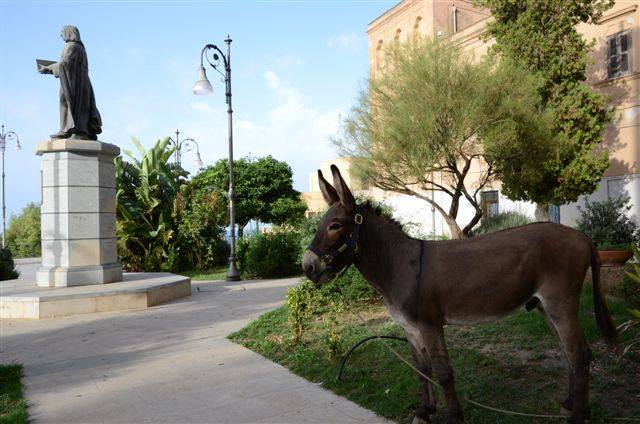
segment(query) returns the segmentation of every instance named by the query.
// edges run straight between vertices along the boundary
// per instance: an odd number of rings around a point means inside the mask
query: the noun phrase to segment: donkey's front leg
[[[421,400],[421,404],[416,413],[413,424],[432,423],[432,418],[436,413],[436,403],[431,384],[428,380],[421,376],[419,376],[422,385]],[[411,346],[413,355],[418,368],[421,372],[430,377],[432,376],[432,370],[428,355],[426,351],[426,347],[418,334],[406,332],[406,334]]]
[[[451,423],[460,423],[463,419],[463,415],[455,389],[453,372],[448,354],[444,337],[443,327],[440,325],[424,325],[420,327],[420,333],[431,361],[431,364],[440,384],[444,390]]]

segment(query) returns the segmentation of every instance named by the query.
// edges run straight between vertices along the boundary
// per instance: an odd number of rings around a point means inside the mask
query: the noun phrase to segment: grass
[[[27,419],[26,404],[22,396],[22,387],[21,383],[22,371],[22,365],[12,364],[10,365],[0,365],[0,424],[9,424],[28,423]]]
[[[200,271],[196,270],[187,271],[181,272],[181,274],[189,277],[195,281],[226,280],[227,270],[228,272],[228,266],[224,265],[212,269]]]
[[[342,384],[336,380],[341,357],[354,343],[372,334],[348,312],[338,314],[336,322],[321,314],[315,315],[308,324],[300,344],[292,346],[287,307],[283,306],[262,316],[228,338],[288,368],[295,373],[384,416],[402,423],[410,422],[419,403],[419,385],[416,376],[378,341],[374,340],[362,346],[350,357]],[[455,374],[457,392],[478,402],[511,410],[542,414],[557,414],[567,391],[566,367],[557,343],[540,314],[523,310],[494,323],[465,327],[446,327],[446,338]],[[595,357],[591,370],[591,397],[592,422],[601,422],[606,417],[640,417],[640,388],[638,384],[640,364],[626,359],[618,363],[615,355],[608,350],[600,338],[593,317],[593,300],[590,286],[586,286],[581,301],[581,322]],[[359,306],[362,315],[382,334],[402,336],[404,331],[391,322],[383,305],[369,304]],[[467,423],[531,423],[532,419],[501,415],[462,403]],[[609,305],[617,322],[628,320],[629,316],[624,302],[609,300]],[[438,388],[438,422],[447,422],[443,396]],[[391,341],[407,359],[412,357],[407,343]],[[337,345],[338,353],[331,356],[329,346]]]

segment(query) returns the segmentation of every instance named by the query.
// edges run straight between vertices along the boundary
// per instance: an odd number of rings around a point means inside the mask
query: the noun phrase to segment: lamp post
[[[5,156],[6,144],[7,140],[14,140],[16,143],[15,150],[21,150],[20,140],[15,132],[11,131],[5,133],[4,128],[2,124],[0,132],[0,145],[1,155],[2,177],[2,225],[3,229],[2,246],[4,249],[6,246],[6,225],[5,182]]]
[[[179,138],[180,130],[176,130],[175,135],[176,133],[175,139],[169,137],[170,142],[176,147],[175,154],[175,163],[179,166],[181,166],[182,155],[182,151],[183,145],[186,153],[192,150],[195,145],[196,153],[196,157],[193,163],[199,168],[203,168],[203,163],[200,155],[198,143],[192,138],[188,138],[181,140]]]
[[[240,275],[236,263],[235,213],[236,203],[236,198],[233,168],[233,135],[232,116],[233,112],[232,107],[230,52],[230,45],[232,41],[229,35],[224,41],[227,46],[227,51],[225,55],[216,45],[210,44],[205,45],[201,52],[201,57],[198,81],[194,84],[193,93],[197,95],[208,95],[213,93],[213,88],[207,77],[204,65],[204,59],[206,58],[209,65],[221,75],[225,84],[225,94],[227,107],[228,121],[228,143],[229,155],[228,159],[229,179],[229,196],[230,204],[229,208],[230,216],[230,233],[231,245],[229,261],[229,267],[226,278],[227,281],[240,281]],[[207,51],[212,51],[213,62],[212,63],[206,55]],[[224,69],[224,74],[219,68],[221,58]]]

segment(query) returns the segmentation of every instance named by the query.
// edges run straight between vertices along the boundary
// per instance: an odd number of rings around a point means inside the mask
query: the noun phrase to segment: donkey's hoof
[[[417,416],[415,416],[412,422],[412,424],[428,424],[432,421],[428,421],[424,419]]]
[[[566,417],[570,417],[572,415],[572,411],[568,409],[564,408],[566,407],[561,407],[559,413],[559,415]]]

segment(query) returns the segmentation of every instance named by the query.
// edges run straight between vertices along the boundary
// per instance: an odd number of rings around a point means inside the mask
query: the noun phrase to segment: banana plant
[[[139,154],[139,158],[129,150],[122,150],[132,161],[125,161],[120,157],[115,160],[116,177],[117,223],[118,249],[124,267],[131,271],[147,271],[170,270],[176,253],[175,246],[178,224],[180,220],[180,204],[179,200],[181,188],[186,182],[186,172],[169,163],[175,148],[169,146],[169,138],[159,139],[154,146],[147,151],[138,140],[134,138],[133,143]]]

